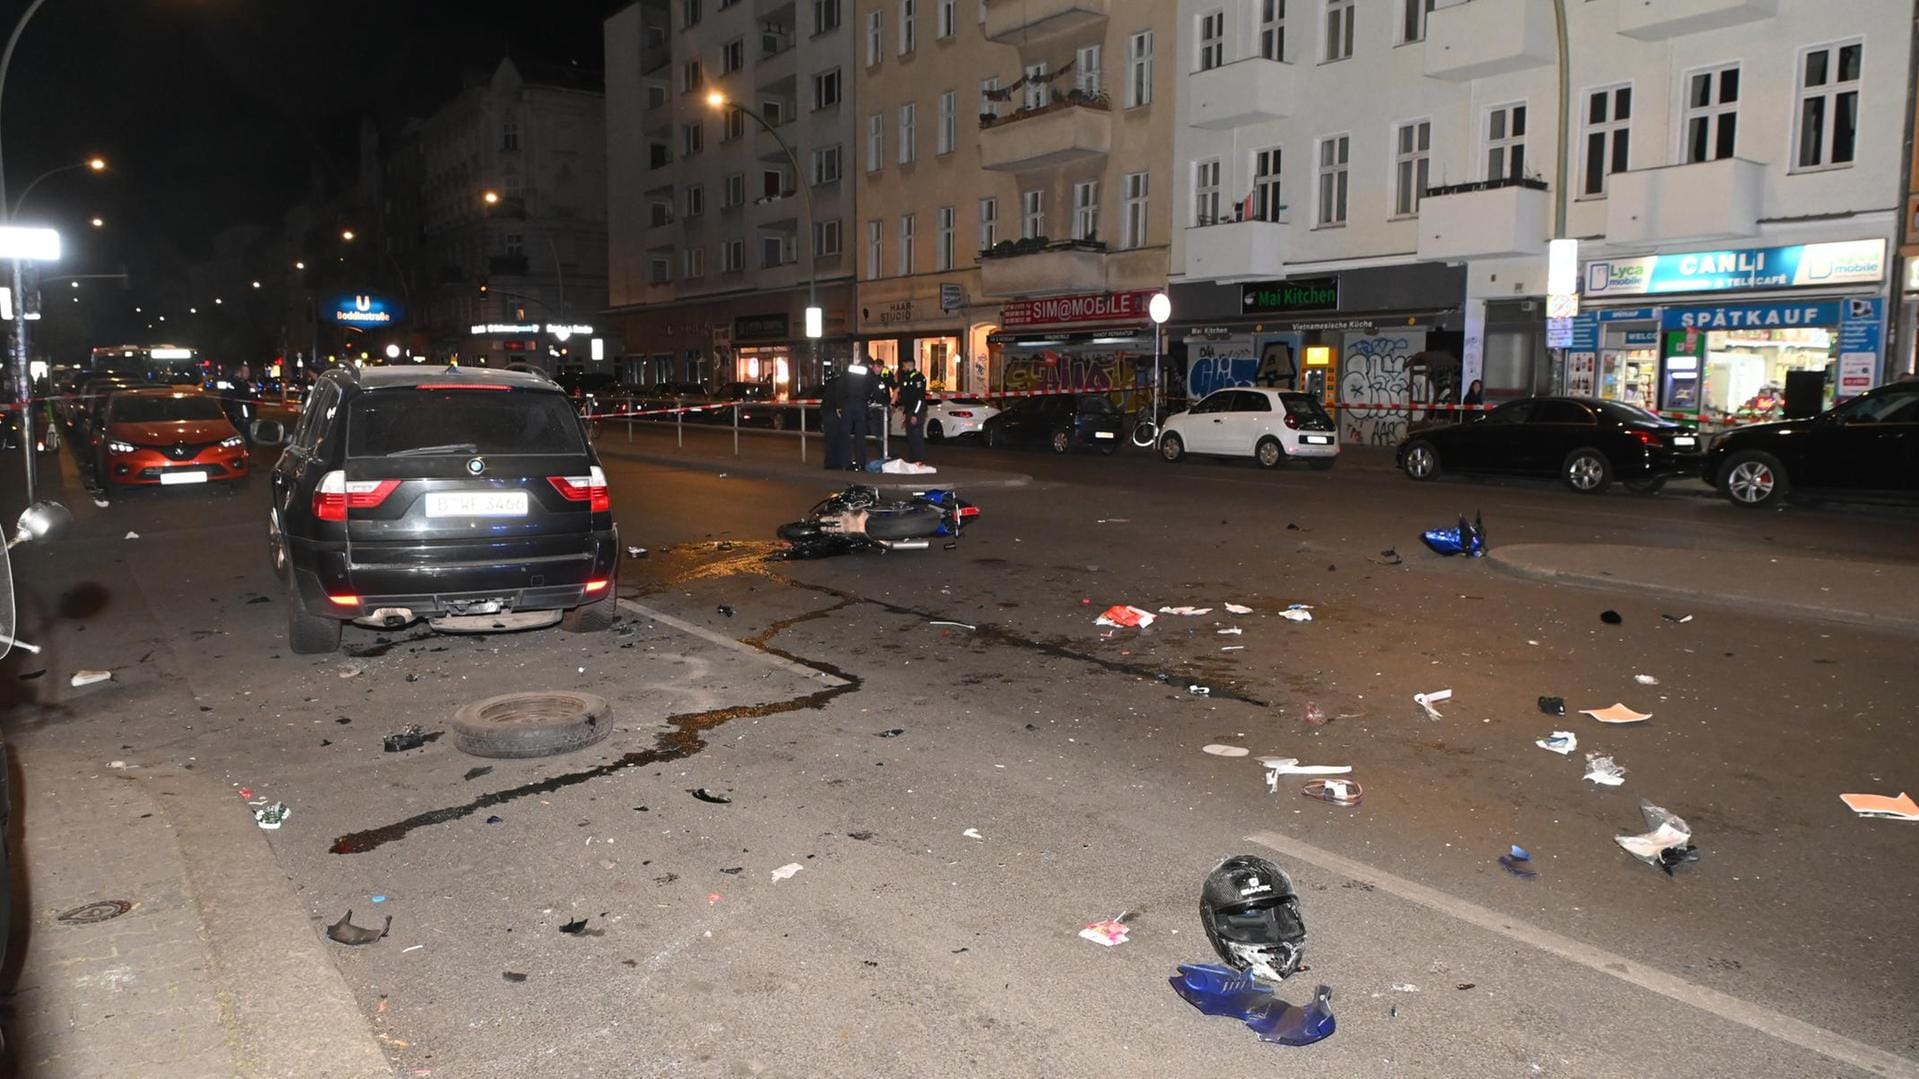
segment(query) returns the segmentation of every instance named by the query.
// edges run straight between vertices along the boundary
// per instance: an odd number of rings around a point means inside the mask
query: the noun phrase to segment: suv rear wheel
[[[618,608],[618,599],[615,587],[609,584],[606,595],[599,599],[568,610],[562,616],[560,625],[563,631],[573,633],[599,632],[611,628],[616,620]]]
[[[338,651],[342,635],[343,623],[336,619],[314,616],[307,613],[297,588],[289,580],[286,585],[287,623],[287,639],[290,650],[296,654],[327,654]]]

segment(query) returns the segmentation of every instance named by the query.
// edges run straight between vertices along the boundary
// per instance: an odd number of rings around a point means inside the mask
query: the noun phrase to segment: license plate
[[[1104,439],[1112,439],[1116,437],[1115,432],[1103,431],[1093,432],[1095,438]]]
[[[207,474],[203,471],[163,471],[160,475],[160,483],[164,486],[170,485],[201,484],[207,482]]]
[[[525,491],[508,492],[440,492],[427,494],[425,502],[426,515],[430,518],[463,517],[525,517],[528,511],[528,497]]]
[[[1331,443],[1331,436],[1309,436],[1302,436],[1302,443],[1310,445],[1326,445]]]
[[[1691,436],[1677,436],[1673,438],[1673,444],[1676,448],[1683,447],[1693,447],[1697,445],[1697,441],[1695,437]]]

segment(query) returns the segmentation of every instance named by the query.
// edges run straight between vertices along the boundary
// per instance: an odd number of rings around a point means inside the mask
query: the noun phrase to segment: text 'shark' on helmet
[[[1305,932],[1291,878],[1275,864],[1258,856],[1240,855],[1222,860],[1207,877],[1202,890],[1201,915],[1208,937],[1222,961],[1232,967],[1271,981],[1283,980],[1298,968],[1303,952]]]

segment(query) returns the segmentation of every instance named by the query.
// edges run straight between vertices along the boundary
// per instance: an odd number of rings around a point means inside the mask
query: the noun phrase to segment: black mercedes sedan
[[[1879,387],[1812,418],[1744,427],[1716,436],[1703,461],[1702,476],[1735,504],[1752,508],[1777,505],[1791,493],[1823,493],[1831,496],[1909,500],[1919,496],[1919,380],[1908,380]]]
[[[1413,480],[1429,480],[1446,473],[1558,477],[1578,493],[1597,494],[1618,479],[1634,490],[1654,491],[1673,475],[1691,471],[1700,448],[1696,431],[1628,403],[1580,397],[1535,397],[1508,402],[1461,424],[1418,431],[1403,441],[1396,451],[1397,465]]]

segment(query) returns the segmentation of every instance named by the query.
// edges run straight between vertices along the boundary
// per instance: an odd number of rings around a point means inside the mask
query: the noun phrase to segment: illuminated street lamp
[[[302,260],[296,260],[293,267],[297,270],[302,270],[306,269],[306,263]]]
[[[351,228],[342,230],[341,235],[342,240],[346,242],[352,242],[356,237],[355,233]]]
[[[482,193],[482,200],[486,205],[491,206],[498,205],[501,200],[501,196],[497,191],[491,190],[487,190]]]
[[[105,223],[104,219],[99,216],[95,216],[90,219],[90,225],[96,229],[104,228]]]
[[[251,282],[251,287],[255,289],[260,289],[262,286],[260,281],[256,280]]]
[[[805,238],[809,273],[809,296],[806,314],[806,331],[811,345],[814,376],[818,376],[820,336],[823,332],[823,311],[819,308],[817,296],[817,253],[813,249],[814,214],[811,191],[797,157],[791,146],[757,109],[743,108],[716,89],[706,94],[705,103],[716,111],[734,110],[751,119],[769,134],[784,153],[792,169],[793,182],[802,196],[803,215],[802,232]]]

